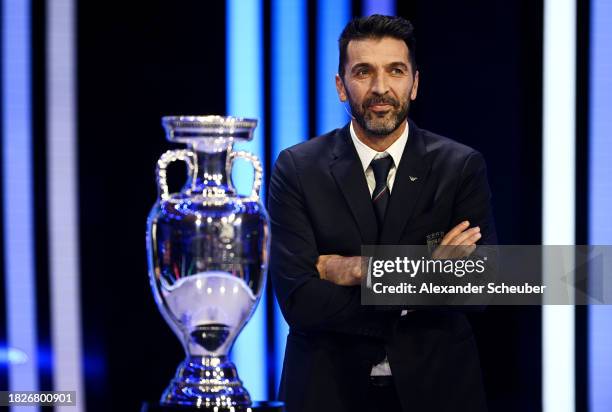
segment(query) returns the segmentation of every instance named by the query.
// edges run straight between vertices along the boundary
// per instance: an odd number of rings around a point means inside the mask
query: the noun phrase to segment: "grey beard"
[[[366,119],[365,114],[364,116],[365,111],[359,111],[357,107],[355,107],[349,98],[349,103],[353,116],[359,125],[371,135],[374,136],[384,136],[388,135],[398,128],[406,119],[407,117],[410,105],[408,100],[392,118],[382,124],[376,125],[375,123],[375,119]]]

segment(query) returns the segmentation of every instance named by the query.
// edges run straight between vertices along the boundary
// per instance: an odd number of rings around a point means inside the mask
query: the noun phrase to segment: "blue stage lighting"
[[[339,100],[335,87],[335,76],[338,70],[338,45],[337,41],[345,25],[349,22],[351,15],[351,2],[347,0],[318,0],[317,5],[317,20],[316,25],[317,29],[316,38],[317,61],[316,76],[316,134],[322,134],[342,126],[350,120]]]
[[[612,208],[612,192],[610,184],[612,173],[612,121],[610,117],[612,110],[612,30],[612,2],[607,0],[592,0],[591,5],[590,62],[589,149],[589,243],[593,245],[612,245],[612,220],[609,215]],[[589,387],[589,402],[591,412],[602,412],[612,410],[612,323],[612,306],[590,306],[588,319],[589,329],[589,373],[588,377]]]
[[[227,59],[226,65],[227,83],[227,115],[258,118],[259,122],[252,141],[241,145],[235,150],[246,150],[258,156],[264,162],[264,145],[265,127],[264,123],[263,58],[263,21],[261,0],[228,0],[226,17]],[[232,357],[237,366],[239,375],[254,400],[266,399],[268,395],[265,348],[266,306],[265,296],[263,296],[254,315],[239,336],[232,351]],[[250,193],[253,173],[250,167],[239,161],[235,166],[232,180],[240,194]],[[262,195],[266,188],[262,187]]]
[[[3,0],[2,5],[2,88],[2,133],[3,155],[2,163],[5,273],[5,288],[8,347],[17,348],[22,352],[7,351],[7,360],[19,361],[25,359],[21,354],[25,354],[29,361],[24,363],[9,363],[9,390],[38,390],[36,319],[36,296],[34,242],[33,195],[32,139],[31,42],[31,10],[29,1],[15,0]],[[38,407],[23,407],[24,411],[38,410]]]

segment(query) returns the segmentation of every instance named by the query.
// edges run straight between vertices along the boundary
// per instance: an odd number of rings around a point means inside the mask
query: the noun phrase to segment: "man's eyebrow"
[[[368,63],[362,62],[360,62],[351,67],[351,71],[355,71],[357,69],[364,68],[368,68],[372,67],[372,65]]]
[[[393,62],[386,65],[388,67],[395,67],[400,66],[406,69],[408,69],[409,66],[405,63],[400,61],[396,62]]]
[[[385,67],[401,67],[407,70],[408,70],[409,66],[405,62],[399,61],[395,61],[397,62],[392,62],[385,65]],[[351,72],[352,72],[358,69],[365,68],[369,68],[374,67],[370,64],[365,62],[361,62],[356,64],[351,67]]]

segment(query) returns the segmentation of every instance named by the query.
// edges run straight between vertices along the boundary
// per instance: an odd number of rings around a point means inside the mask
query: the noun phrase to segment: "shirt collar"
[[[409,131],[409,125],[406,121],[406,127],[398,139],[388,148],[383,152],[379,152],[369,147],[359,140],[355,132],[352,121],[350,122],[350,134],[362,165],[364,171],[368,168],[372,160],[376,158],[384,157],[385,152],[392,157],[396,168],[398,167],[405,147],[408,139]]]

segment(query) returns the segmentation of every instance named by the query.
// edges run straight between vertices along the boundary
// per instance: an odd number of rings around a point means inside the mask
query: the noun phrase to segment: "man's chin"
[[[368,126],[366,129],[367,131],[370,135],[383,137],[388,135],[392,133],[395,129],[390,127],[374,127]]]
[[[366,124],[366,129],[370,134],[378,136],[385,136],[390,134],[397,129],[400,125],[395,125],[394,122],[387,121],[385,122],[368,121]]]

